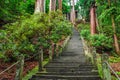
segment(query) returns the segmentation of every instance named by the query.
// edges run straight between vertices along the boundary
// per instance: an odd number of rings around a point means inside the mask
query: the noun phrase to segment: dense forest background
[[[0,7],[0,25],[13,22],[21,18],[19,17],[22,16],[30,15],[34,14],[35,6],[35,4],[36,0],[1,0],[0,3],[1,4]],[[70,1],[68,0],[63,0],[63,4],[62,2],[63,8],[63,13],[67,13],[70,12],[70,5],[68,5]],[[49,6],[50,0],[45,0],[45,12],[48,13],[49,11]],[[56,7],[58,7],[58,0],[57,2],[56,5],[57,3]]]

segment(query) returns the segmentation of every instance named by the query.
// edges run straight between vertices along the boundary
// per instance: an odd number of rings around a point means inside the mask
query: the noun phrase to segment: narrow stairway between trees
[[[82,41],[81,42],[79,34],[74,28],[73,33],[73,34],[71,38],[66,47],[66,48],[60,56],[55,58],[46,65],[44,66],[45,70],[46,71],[36,73],[30,80],[101,80],[100,76],[99,76],[97,68],[91,64],[92,63],[86,61],[86,57],[85,57],[83,48]]]

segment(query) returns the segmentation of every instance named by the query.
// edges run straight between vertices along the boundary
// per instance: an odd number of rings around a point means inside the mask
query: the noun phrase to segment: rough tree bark
[[[91,35],[94,35],[96,32],[96,17],[95,10],[95,6],[92,6],[90,10],[90,21],[91,31]]]
[[[53,11],[56,11],[56,0],[54,0],[53,3]]]
[[[35,7],[35,9],[34,13],[36,14],[37,13],[44,12],[44,1],[46,0],[36,0]]]
[[[58,0],[58,5],[59,5],[58,9],[62,11],[62,0]]]
[[[50,0],[49,9],[49,11],[55,11],[56,9],[56,0]]]
[[[74,0],[71,0],[72,4],[71,2],[71,13],[70,17],[71,15],[70,19],[74,26],[75,22],[75,11],[74,4],[75,6]]]
[[[118,40],[116,33],[115,27],[116,28],[114,19],[114,15],[111,16],[113,31],[114,31],[114,41],[115,49],[118,55],[119,53],[120,55],[120,50]]]
[[[46,0],[44,0],[44,13],[46,13]]]

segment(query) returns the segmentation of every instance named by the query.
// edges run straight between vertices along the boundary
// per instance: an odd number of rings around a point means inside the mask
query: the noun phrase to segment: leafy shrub
[[[112,45],[111,44],[113,43],[113,39],[108,37],[103,34],[96,34],[90,37],[90,41],[92,45],[93,46],[97,48],[103,48],[108,49],[112,48]]]
[[[51,18],[50,19],[49,15],[45,14],[39,14],[33,15],[27,18],[24,18],[19,21],[12,24],[5,25],[5,30],[0,30],[0,50],[2,54],[1,56],[5,56],[1,58],[3,58],[8,61],[12,60],[16,60],[17,58],[20,54],[24,54],[27,58],[28,57],[38,52],[38,48],[41,47],[46,50],[47,49],[48,49],[52,42],[56,43],[60,41],[63,37],[63,36],[66,37],[71,34],[71,27],[70,23],[63,18],[62,15],[57,14],[60,12],[57,12],[50,15],[55,16]]]
[[[71,34],[72,30],[71,32],[72,28],[71,30],[71,25],[69,24],[65,24],[69,22],[63,21],[65,22],[60,22],[54,21],[57,23],[55,25],[57,26],[52,30],[51,35],[52,33],[51,38],[55,43],[59,41],[61,39],[63,38],[61,37],[65,37],[70,34]]]
[[[62,14],[59,10],[56,12],[51,12],[50,19],[51,24],[52,23],[50,27],[51,27],[51,32],[50,39],[55,43],[56,43],[61,40],[61,39],[66,37],[68,35],[72,34],[72,27],[70,22],[69,22],[60,14]]]
[[[112,26],[104,26],[106,25],[99,27],[101,29],[98,29],[99,33],[103,33],[103,34],[112,38],[113,34],[114,34]]]
[[[101,30],[99,32],[104,34],[100,34],[90,35],[90,27],[87,23],[87,25],[83,24],[79,24],[78,27],[79,30],[81,35],[82,35],[83,38],[89,42],[91,46],[95,47],[100,50],[102,51],[102,50],[106,51],[110,51],[114,49],[112,49],[113,47],[112,43],[113,45],[113,38],[112,37],[114,32],[113,31],[111,25],[110,27],[106,26],[100,27],[102,28],[98,30]]]
[[[109,62],[114,63],[120,62],[120,58],[118,57],[110,57],[109,60]]]
[[[86,29],[90,29],[90,24],[88,23],[84,24],[82,23],[77,26],[77,27],[79,31]]]
[[[82,29],[80,33],[82,37],[84,37],[85,40],[90,40],[90,30],[86,29],[83,30]]]

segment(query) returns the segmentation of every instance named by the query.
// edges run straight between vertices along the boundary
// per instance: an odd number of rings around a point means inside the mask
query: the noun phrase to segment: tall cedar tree
[[[55,11],[56,9],[56,0],[50,0],[49,9],[49,11]]]
[[[35,9],[34,13],[36,14],[37,13],[44,12],[44,4],[45,0],[36,0],[35,7]]]
[[[75,23],[75,4],[74,0],[71,0],[72,4],[71,2],[71,8],[72,6],[71,11],[71,21],[74,25]]]
[[[63,11],[62,10],[62,0],[58,0],[59,10]]]
[[[95,8],[95,4],[93,3],[92,7],[91,5],[90,14],[90,21],[91,31],[91,35],[94,35],[96,32],[96,17]]]

